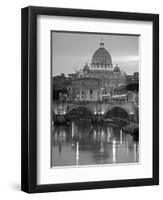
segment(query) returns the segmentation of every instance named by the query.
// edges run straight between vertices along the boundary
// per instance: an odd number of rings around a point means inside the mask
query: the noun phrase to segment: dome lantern
[[[104,43],[102,42],[100,42],[100,46],[103,47],[104,45]]]

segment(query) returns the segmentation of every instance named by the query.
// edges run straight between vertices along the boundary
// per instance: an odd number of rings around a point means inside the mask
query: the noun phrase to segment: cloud
[[[119,57],[115,56],[113,59],[114,64],[116,62],[122,62],[120,63],[124,62],[128,63],[131,62],[129,63],[134,62],[138,62],[139,60],[139,56],[117,56]]]

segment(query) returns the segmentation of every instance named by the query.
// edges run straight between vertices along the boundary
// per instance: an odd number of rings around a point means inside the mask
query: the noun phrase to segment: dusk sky
[[[112,58],[113,66],[114,68],[117,63],[120,69],[128,74],[132,74],[134,72],[139,72],[139,36],[118,35],[94,34],[81,33],[59,32],[53,32],[52,35],[52,76],[58,75],[62,73],[68,74],[73,73],[78,70],[82,69],[87,61],[88,65],[90,65],[94,52],[100,47],[99,43],[104,41],[104,47],[110,54]]]

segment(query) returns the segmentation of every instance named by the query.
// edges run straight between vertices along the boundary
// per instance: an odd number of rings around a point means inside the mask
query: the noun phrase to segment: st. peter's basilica
[[[77,99],[81,101],[95,101],[100,100],[118,93],[124,91],[125,86],[126,82],[126,74],[120,70],[119,66],[117,65],[113,66],[111,54],[108,52],[104,46],[104,43],[101,42],[99,47],[95,52],[92,57],[92,60],[90,64],[86,63],[81,72],[78,73],[74,76],[71,75],[72,80],[70,86],[69,84],[69,88],[70,100]]]

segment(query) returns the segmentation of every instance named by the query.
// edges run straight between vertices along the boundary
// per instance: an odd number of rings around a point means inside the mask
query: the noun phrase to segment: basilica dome
[[[114,72],[120,72],[120,69],[117,64],[114,69]]]
[[[88,65],[87,62],[83,69],[83,72],[88,72],[90,70]]]
[[[106,65],[108,67],[112,66],[112,59],[110,54],[104,47],[104,43],[100,43],[100,48],[97,49],[93,55],[92,60],[92,65]]]

